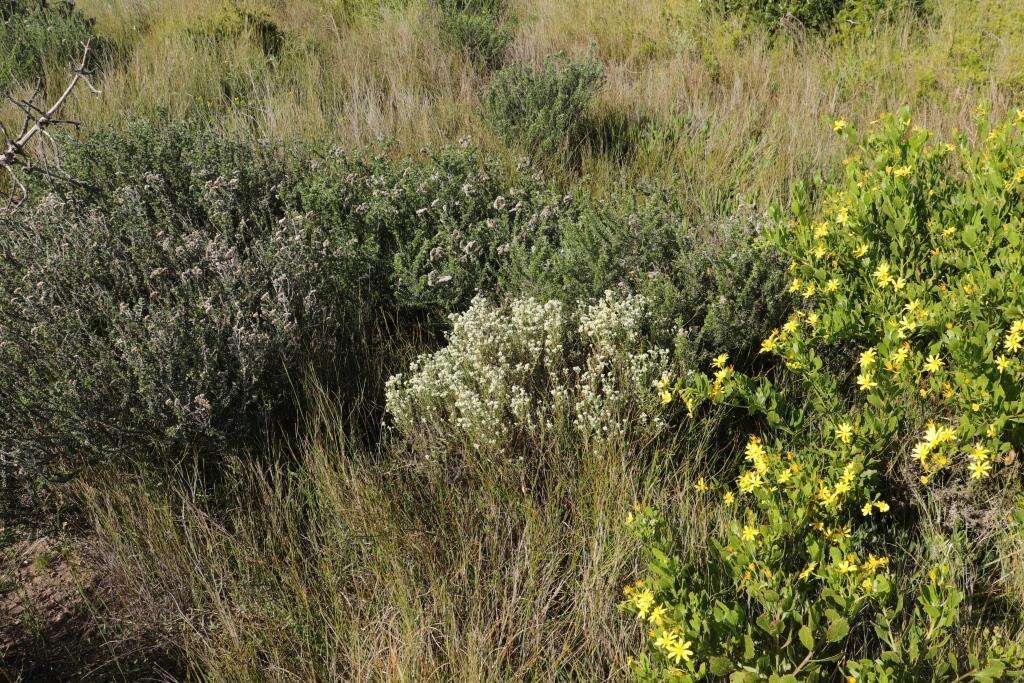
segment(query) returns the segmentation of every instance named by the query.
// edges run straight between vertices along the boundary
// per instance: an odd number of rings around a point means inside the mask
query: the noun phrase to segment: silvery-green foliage
[[[241,445],[260,436],[262,426],[291,408],[294,384],[306,370],[332,365],[356,304],[356,282],[366,255],[361,243],[283,204],[277,191],[285,176],[281,163],[259,146],[229,143],[178,128],[156,132],[144,126],[139,135],[69,148],[69,156],[89,154],[95,191],[84,196],[51,194],[5,220],[0,240],[0,449],[21,465],[128,453],[153,461],[184,450],[208,452],[227,444]],[[67,161],[72,168],[83,163],[80,158]]]
[[[608,292],[598,302],[574,308],[556,300],[516,299],[499,306],[477,297],[465,313],[452,316],[452,329],[447,346],[412,363],[407,373],[396,375],[387,384],[387,407],[398,430],[409,440],[414,450],[427,458],[447,459],[473,455],[508,460],[520,458],[524,444],[545,442],[564,435],[585,446],[642,434],[652,438],[665,426],[658,414],[653,384],[667,368],[667,351],[644,348],[645,302],[642,298]]]

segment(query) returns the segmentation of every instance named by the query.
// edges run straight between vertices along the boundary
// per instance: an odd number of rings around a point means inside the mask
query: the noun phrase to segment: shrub
[[[569,301],[596,297],[604,290],[622,286],[645,297],[649,303],[652,333],[659,343],[668,346],[676,334],[676,352],[688,367],[706,366],[716,354],[726,350],[742,368],[756,360],[759,340],[784,321],[793,306],[784,265],[776,250],[763,239],[765,218],[748,208],[742,208],[733,215],[706,225],[694,225],[668,191],[648,189],[622,194],[628,198],[602,203],[580,201],[578,210],[561,212],[554,230],[544,230],[530,250],[517,250],[506,269],[505,282],[510,290]]]
[[[919,0],[711,0],[719,9],[728,14],[735,13],[748,17],[772,29],[779,28],[786,22],[796,21],[804,27],[814,30],[822,29],[848,22],[876,21],[879,15],[896,13],[906,9],[919,11],[923,3]]]
[[[153,461],[184,450],[201,452],[251,441],[274,412],[290,406],[290,384],[308,368],[324,368],[345,347],[337,345],[358,303],[358,278],[364,247],[284,206],[278,191],[285,169],[264,147],[228,143],[212,135],[172,127],[159,131],[144,125],[125,138],[104,136],[84,142],[67,162],[70,169],[91,168],[97,190],[87,196],[49,196],[9,221],[0,240],[0,303],[2,371],[0,449],[22,461],[132,454]]]
[[[92,23],[70,3],[41,3],[36,0],[6,0],[0,3],[0,82],[0,94],[9,91],[16,83],[42,76],[47,65],[65,68],[81,57],[84,42],[92,36]]]
[[[276,56],[280,53],[285,37],[283,32],[272,19],[269,9],[261,5],[230,0],[221,3],[214,14],[200,22],[196,28],[188,28],[187,32],[196,37],[209,39],[218,42],[245,37],[253,41],[267,57]]]
[[[509,13],[502,0],[481,0],[477,2],[460,0],[442,0],[439,4],[441,11],[440,27],[443,35],[454,48],[464,51],[477,66],[484,69],[491,70],[499,68],[504,61],[506,49],[512,38]]]
[[[632,522],[652,543],[652,574],[628,589],[627,608],[653,629],[647,650],[636,662],[641,676],[833,678],[845,674],[856,680],[990,679],[1019,675],[1024,663],[1018,610],[999,601],[991,574],[966,581],[966,566],[992,566],[998,547],[989,540],[1023,513],[1006,502],[1006,489],[1019,491],[1014,460],[1022,442],[1021,351],[1024,346],[1024,254],[1021,249],[1024,181],[1024,112],[995,129],[981,122],[978,149],[961,137],[958,146],[935,144],[903,114],[886,119],[847,162],[845,179],[829,191],[817,216],[799,194],[791,220],[782,223],[775,238],[792,262],[792,288],[811,303],[763,341],[762,350],[785,362],[784,384],[740,374],[720,356],[714,376],[692,375],[673,389],[664,384],[666,401],[682,400],[692,413],[704,401],[742,407],[764,420],[762,432],[750,436],[744,449],[748,467],[722,495],[735,508],[734,519],[715,544],[717,559],[701,565],[674,560],[656,513],[647,511]],[[839,347],[853,350],[848,363],[825,364],[822,358]]]
[[[125,456],[157,464],[190,452],[218,458],[222,448],[245,448],[273,425],[288,426],[292,411],[292,385],[311,369],[329,385],[340,373],[359,375],[353,390],[376,396],[407,341],[444,329],[448,311],[464,308],[479,291],[494,291],[504,255],[560,211],[561,196],[546,192],[538,179],[525,175],[510,188],[469,148],[446,150],[422,160],[299,151],[280,157],[263,145],[229,142],[206,129],[138,123],[123,133],[103,133],[66,145],[65,172],[90,182],[88,190],[60,185],[35,187],[37,197],[51,191],[37,206],[15,215],[0,241],[4,262],[0,269],[0,359],[4,360],[0,444],[18,468],[43,472],[54,463]],[[359,416],[379,421],[379,410],[368,404]]]
[[[509,180],[495,162],[483,160],[473,147],[463,146],[437,151],[425,160],[393,159],[383,154],[365,158],[337,151],[310,161],[294,191],[296,205],[329,225],[350,225],[357,234],[373,235],[380,245],[379,259],[366,269],[370,278],[393,297],[396,307],[437,320],[453,311],[464,310],[478,293],[493,291],[501,282],[501,274],[512,250],[530,249],[536,236],[551,228],[559,216],[574,210],[569,200],[549,190],[540,176],[523,167]]]
[[[532,154],[547,156],[559,154],[574,154],[583,140],[586,129],[585,119],[593,97],[603,82],[603,69],[597,61],[573,62],[562,56],[549,57],[540,69],[535,70],[521,64],[508,65],[495,73],[486,97],[486,107],[490,122],[495,130],[507,143],[518,145]]]
[[[555,300],[542,303],[533,299],[517,299],[500,308],[478,298],[464,314],[453,316],[453,326],[446,348],[413,362],[407,375],[398,374],[388,382],[387,407],[399,431],[409,439],[415,452],[430,459],[459,464],[519,463],[528,442],[565,435],[575,448],[587,449],[607,439],[646,442],[663,427],[650,388],[668,366],[664,350],[643,350],[644,300],[634,297],[618,297],[609,292],[595,304],[574,310]]]

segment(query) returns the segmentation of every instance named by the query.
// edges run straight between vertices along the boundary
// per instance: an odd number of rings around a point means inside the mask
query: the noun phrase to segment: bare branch
[[[32,96],[25,100],[18,100],[7,94],[6,99],[15,105],[25,116],[21,131],[16,137],[11,137],[6,127],[0,126],[3,136],[3,150],[0,154],[0,165],[8,174],[19,197],[13,195],[9,198],[8,207],[16,209],[27,199],[27,188],[14,169],[20,168],[26,173],[42,174],[83,188],[90,186],[62,174],[44,169],[34,163],[27,157],[26,148],[37,136],[48,143],[53,155],[59,159],[59,147],[46,128],[55,125],[71,125],[76,127],[80,124],[74,120],[59,118],[58,114],[78,84],[83,82],[95,95],[100,93],[89,80],[92,71],[87,68],[92,49],[90,41],[86,41],[80,62],[72,70],[73,77],[58,98],[45,110],[35,104],[43,89],[42,79],[38,80]]]

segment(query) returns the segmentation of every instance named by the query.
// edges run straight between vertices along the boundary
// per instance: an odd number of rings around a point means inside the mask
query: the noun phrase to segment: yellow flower
[[[868,247],[865,243],[861,243],[856,247],[852,253],[856,258],[860,258],[866,255],[868,251]]]
[[[845,422],[836,427],[836,436],[842,443],[847,444],[851,443],[853,435],[853,428],[849,423]]]
[[[868,391],[878,386],[870,372],[862,372],[857,379],[858,386],[864,391]]]
[[[884,501],[877,501],[874,505],[881,513],[887,512],[891,509],[888,503]]]
[[[843,131],[847,127],[848,123],[845,119],[840,118],[833,121],[833,128],[834,132],[839,133]]]
[[[675,639],[674,634],[663,630],[655,640],[655,646],[664,651],[673,643]]]
[[[990,462],[986,460],[979,460],[971,463],[968,467],[972,479],[980,479],[985,477],[990,473],[992,466]]]
[[[723,497],[723,501],[725,505],[732,505],[735,500],[735,495],[730,491],[725,493]]]
[[[754,541],[761,532],[755,527],[749,525],[745,525],[741,532],[741,540],[749,542]]]
[[[677,663],[684,661],[688,661],[692,658],[693,652],[691,648],[691,642],[677,637],[669,646],[666,650],[667,655],[669,659]]]
[[[936,355],[933,354],[928,356],[923,367],[924,370],[931,373],[935,373],[942,369],[944,362]]]
[[[662,405],[668,404],[672,401],[673,397],[672,391],[666,390],[661,391],[660,396],[660,401]]]
[[[898,167],[893,170],[893,175],[897,177],[903,177],[909,175],[912,171],[911,166],[901,166],[903,167]]]
[[[877,557],[873,554],[869,554],[868,560],[863,564],[863,568],[868,571],[873,572],[879,568],[888,564],[888,557]]]
[[[861,512],[863,516],[871,516],[873,509],[873,503],[869,502],[862,507]]]
[[[838,290],[840,284],[838,279],[834,278],[830,278],[826,283],[824,290],[827,293],[832,293]]]
[[[888,284],[892,281],[891,273],[889,264],[883,260],[876,268],[873,274],[873,276],[880,285],[884,286]]]
[[[652,623],[658,626],[663,626],[666,620],[667,609],[663,606],[665,605],[657,604],[650,612],[647,619]]]
[[[973,461],[984,460],[988,458],[989,451],[982,443],[976,442],[972,447],[968,457]]]
[[[803,281],[799,278],[794,278],[791,282],[788,289],[789,293],[794,293],[800,291],[803,287]]]
[[[862,353],[860,357],[860,363],[863,367],[867,367],[871,366],[874,362],[877,355],[877,351],[873,348],[869,348]]]
[[[750,471],[746,472],[737,479],[737,484],[741,492],[746,493],[750,493],[761,485],[762,481],[760,475],[755,471]]]
[[[729,357],[727,353],[722,353],[713,360],[712,365],[717,368],[721,369],[725,367]]]
[[[632,597],[632,601],[638,613],[641,617],[645,617],[654,605],[656,600],[654,593],[649,589],[644,589],[634,593]]]
[[[799,579],[804,581],[809,578],[816,567],[818,563],[811,561],[799,575]]]
[[[1009,366],[1010,362],[1006,356],[1002,354],[996,357],[996,365],[997,369],[1001,372],[1005,372]]]
[[[703,493],[708,491],[709,487],[705,481],[704,477],[700,477],[696,483],[695,488],[698,492]]]
[[[778,340],[778,333],[777,330],[771,333],[762,343],[760,351],[762,353],[771,353],[777,348]]]
[[[816,286],[813,281],[809,281],[806,286],[803,296],[806,298],[813,296],[816,290]]]
[[[858,567],[857,563],[848,558],[840,561],[834,566],[839,573],[852,573],[857,571]]]

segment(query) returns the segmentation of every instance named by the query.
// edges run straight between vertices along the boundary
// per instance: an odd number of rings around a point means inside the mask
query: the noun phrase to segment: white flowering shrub
[[[460,453],[517,460],[525,450],[524,446],[565,435],[585,445],[642,434],[655,437],[663,427],[652,386],[667,369],[667,351],[643,348],[642,335],[646,312],[643,298],[606,293],[598,302],[572,310],[560,301],[541,302],[527,297],[498,307],[478,296],[465,313],[452,316],[453,326],[447,347],[413,361],[407,373],[394,376],[387,385],[387,407],[398,430],[408,438],[415,452],[429,458],[447,458]]]

